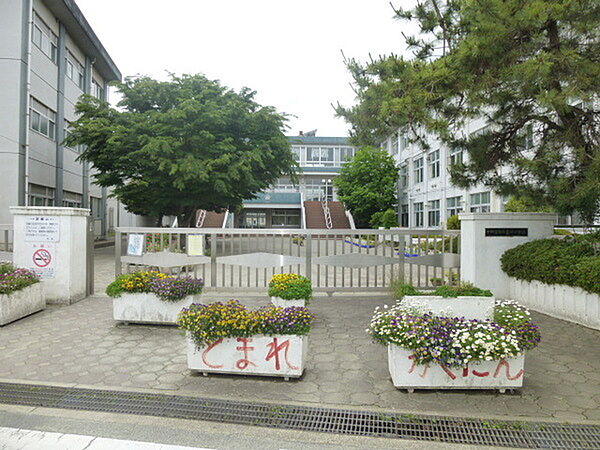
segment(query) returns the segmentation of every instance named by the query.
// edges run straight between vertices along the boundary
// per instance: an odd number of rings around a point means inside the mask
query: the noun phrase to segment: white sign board
[[[25,218],[25,242],[35,242],[39,243],[46,242],[59,242],[60,238],[60,228],[59,217],[43,216],[30,216]]]
[[[51,243],[33,243],[31,244],[27,244],[27,254],[29,255],[28,260],[27,268],[33,271],[42,279],[50,279],[55,278],[56,274],[55,270],[56,264],[56,245]]]
[[[127,254],[131,256],[142,256],[143,252],[144,238],[144,234],[129,234],[128,239]]]
[[[187,254],[190,256],[204,256],[204,235],[188,235],[187,248]]]

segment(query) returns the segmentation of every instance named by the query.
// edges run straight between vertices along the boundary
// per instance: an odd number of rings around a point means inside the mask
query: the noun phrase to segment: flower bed
[[[0,326],[4,325],[41,310],[45,309],[46,303],[44,292],[38,276],[32,271],[15,267],[12,263],[2,262],[0,265]]]
[[[199,296],[204,285],[203,280],[188,278],[178,278],[158,272],[137,272],[120,276],[108,286],[106,291],[109,296],[113,297],[113,318],[118,321],[140,323],[176,324],[178,314],[184,308],[199,300]]]
[[[205,373],[211,372],[288,377],[299,377],[303,372],[305,363],[307,336],[314,317],[306,308],[300,307],[279,308],[272,306],[264,307],[257,310],[249,310],[237,301],[233,300],[226,303],[194,304],[180,312],[178,322],[179,326],[188,333],[188,368]]]
[[[445,317],[419,311],[400,303],[389,309],[377,309],[367,331],[377,342],[388,346],[389,368],[395,386],[401,388],[493,388],[502,389],[522,386],[524,352],[537,346],[540,340],[539,328],[530,321],[530,315],[528,310],[512,301],[496,301],[493,320],[470,320],[460,317]]]
[[[301,275],[291,273],[289,274],[277,274],[273,276],[269,284],[268,294],[271,298],[271,303],[275,306],[282,307],[293,306],[304,307],[312,297],[312,285],[310,279]]]

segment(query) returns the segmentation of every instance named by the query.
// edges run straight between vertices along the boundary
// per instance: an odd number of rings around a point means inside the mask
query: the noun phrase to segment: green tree
[[[339,175],[334,181],[338,193],[338,197],[353,215],[357,227],[368,227],[370,220],[375,213],[393,208],[396,202],[397,175],[398,170],[391,155],[382,150],[371,147],[367,147],[358,151],[352,160],[343,166]]]
[[[417,37],[407,37],[407,45],[414,50],[414,57],[385,56],[365,64],[349,59],[347,65],[354,78],[359,103],[351,108],[338,107],[338,113],[351,123],[354,142],[358,144],[372,144],[400,129],[425,147],[424,133],[432,133],[450,148],[464,149],[468,154],[467,160],[450,168],[454,185],[467,187],[482,183],[491,187],[501,195],[528,198],[537,204],[550,206],[563,215],[578,212],[585,221],[592,222],[600,210],[600,112],[597,100],[600,90],[600,1],[589,0],[426,0],[410,11],[397,10],[398,18],[416,22],[421,32]],[[465,136],[461,131],[466,122],[478,117],[486,119],[489,125],[480,132]]]
[[[505,212],[554,212],[552,208],[548,206],[538,204],[532,200],[528,198],[520,198],[513,196],[511,196],[505,205]]]
[[[168,215],[178,215],[180,226],[190,225],[197,209],[217,211],[239,207],[245,199],[253,198],[256,193],[268,187],[282,175],[289,175],[295,180],[297,167],[284,131],[286,117],[270,107],[261,106],[253,100],[256,93],[246,88],[236,92],[200,75],[184,75],[180,77],[172,75],[170,81],[162,82],[146,77],[134,77],[116,85],[122,97],[117,110],[91,96],[84,96],[75,108],[80,118],[73,123],[67,142],[71,145],[85,145],[80,158],[94,164],[96,181],[99,185],[113,188],[113,194],[133,213],[157,217]]]
[[[389,210],[377,212],[373,214],[369,222],[372,228],[377,228],[382,227],[388,229],[399,226],[397,213],[395,209],[390,208]]]

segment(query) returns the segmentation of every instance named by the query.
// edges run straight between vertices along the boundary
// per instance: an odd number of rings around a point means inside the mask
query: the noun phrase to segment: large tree
[[[385,151],[371,147],[367,147],[358,151],[351,161],[347,162],[342,168],[339,176],[334,179],[338,197],[352,214],[356,224],[361,228],[367,228],[374,213],[383,212],[395,206],[396,200],[398,170],[392,157]]]
[[[359,144],[372,144],[400,129],[425,146],[424,133],[432,133],[451,148],[462,148],[468,152],[468,160],[451,168],[453,183],[464,187],[484,183],[503,195],[528,198],[537,203],[550,206],[563,214],[578,212],[585,221],[592,222],[600,210],[600,112],[598,98],[600,90],[600,3],[596,0],[423,0],[414,9],[396,11],[400,19],[416,21],[422,34],[416,37],[407,37],[408,46],[414,50],[414,57],[386,56],[365,64],[350,59],[347,64],[355,79],[358,104],[351,108],[338,107],[338,112],[352,124],[354,141]],[[477,117],[484,117],[490,125],[482,133],[463,134],[465,123]]]
[[[116,85],[122,96],[117,109],[91,96],[84,96],[75,109],[80,116],[72,125],[67,142],[71,145],[85,145],[80,159],[89,161],[97,172],[95,176],[99,185],[113,188],[114,195],[133,213],[151,216],[176,215],[181,225],[189,225],[197,209],[217,211],[239,207],[245,199],[253,198],[256,193],[268,187],[282,175],[296,176],[297,165],[284,132],[286,117],[272,108],[259,105],[254,99],[255,93],[245,88],[237,93],[201,75],[171,76],[170,81],[162,82],[146,77],[128,78],[125,82]]]

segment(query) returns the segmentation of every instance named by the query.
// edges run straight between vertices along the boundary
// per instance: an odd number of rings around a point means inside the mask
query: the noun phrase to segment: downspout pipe
[[[22,70],[21,76],[25,86],[21,89],[22,94],[21,103],[22,110],[21,114],[20,135],[20,139],[23,149],[21,154],[23,159],[19,165],[19,175],[20,181],[18,189],[18,205],[28,206],[29,202],[30,143],[30,134],[29,130],[30,118],[31,94],[31,62],[32,46],[31,39],[33,27],[33,0],[25,0],[23,3],[23,15],[22,52],[22,56],[25,66]]]

